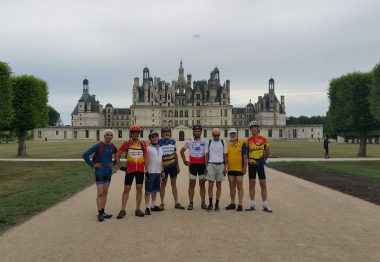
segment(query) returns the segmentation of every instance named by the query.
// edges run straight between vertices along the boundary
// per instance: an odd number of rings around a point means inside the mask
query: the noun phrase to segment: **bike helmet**
[[[153,131],[149,134],[148,138],[149,136],[149,140],[153,138],[155,136],[159,136],[158,132],[157,131]]]
[[[198,124],[197,124],[193,126],[192,129],[193,130],[199,129],[202,130],[202,126]]]
[[[130,127],[130,132],[134,132],[135,131],[140,132],[141,130],[140,126],[138,125],[134,125]]]
[[[253,120],[249,122],[248,126],[251,127],[255,127],[253,126],[259,127],[260,126],[258,122],[254,120]]]

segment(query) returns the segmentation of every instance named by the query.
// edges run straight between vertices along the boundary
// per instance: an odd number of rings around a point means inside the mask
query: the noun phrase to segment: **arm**
[[[84,152],[82,156],[86,163],[92,168],[94,168],[95,165],[94,164],[90,158],[90,154],[91,156],[92,154],[97,152],[99,145],[97,144],[93,146],[86,151]]]
[[[228,171],[228,153],[225,153],[223,157],[224,159],[224,175],[226,175]]]
[[[243,149],[242,147],[243,153],[243,164],[242,173],[245,174],[247,169],[248,159],[248,149],[244,143],[243,145]]]
[[[186,160],[185,153],[183,153],[187,150],[185,149],[187,148],[183,147],[180,152],[181,157],[183,162],[186,166],[190,165],[190,162]]]
[[[126,171],[124,170],[123,169],[121,163],[120,158],[123,152],[125,152],[126,146],[126,145],[124,142],[118,151],[115,155],[115,157],[116,163],[119,169],[123,171]]]
[[[177,173],[180,173],[180,169],[178,159],[178,155],[176,151],[175,152],[175,160],[177,171]]]
[[[268,144],[265,148],[265,159],[266,161],[269,157],[270,149],[269,151],[269,146]]]

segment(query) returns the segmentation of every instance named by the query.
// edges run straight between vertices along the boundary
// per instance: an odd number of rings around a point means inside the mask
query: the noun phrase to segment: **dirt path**
[[[225,211],[208,213],[200,209],[200,198],[197,190],[194,211],[173,210],[173,201],[169,184],[166,200],[167,210],[144,218],[133,217],[135,204],[133,191],[128,205],[127,218],[120,220],[113,219],[100,223],[96,221],[95,186],[91,186],[69,199],[45,211],[22,224],[9,230],[0,237],[0,253],[1,261],[169,261],[291,261],[380,261],[380,207],[358,199],[273,170],[268,169],[268,179],[270,203],[274,210],[274,214],[267,214],[261,211],[247,212]],[[115,216],[119,209],[123,178],[123,174],[119,173],[114,176],[110,191],[108,208]],[[181,203],[188,205],[187,191],[188,179],[182,174],[178,180]],[[229,203],[228,182],[224,181],[221,202],[222,207]],[[245,180],[246,194],[244,204],[248,201],[247,188],[248,184]]]

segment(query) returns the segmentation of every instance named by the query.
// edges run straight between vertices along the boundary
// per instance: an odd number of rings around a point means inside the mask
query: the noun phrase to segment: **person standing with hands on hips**
[[[97,189],[97,194],[96,201],[98,209],[98,221],[101,222],[112,217],[112,214],[107,214],[105,211],[105,207],[107,199],[108,190],[111,182],[113,162],[112,157],[117,151],[117,149],[113,143],[111,143],[113,136],[113,132],[110,128],[103,131],[104,141],[102,141],[88,149],[83,155],[83,158],[87,164],[91,167],[95,169],[95,178]],[[92,160],[90,160],[90,155],[94,153]]]

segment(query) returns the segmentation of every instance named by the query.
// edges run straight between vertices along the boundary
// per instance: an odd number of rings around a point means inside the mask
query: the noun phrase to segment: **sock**
[[[267,201],[263,201],[263,207],[267,207],[268,205]]]
[[[219,200],[217,198],[215,205],[215,206],[219,206]]]
[[[211,198],[209,198],[209,202],[211,206],[212,205],[213,199]]]
[[[101,210],[103,214],[105,211],[105,209],[103,208]]]
[[[256,205],[254,200],[251,200],[250,206],[253,207]]]

